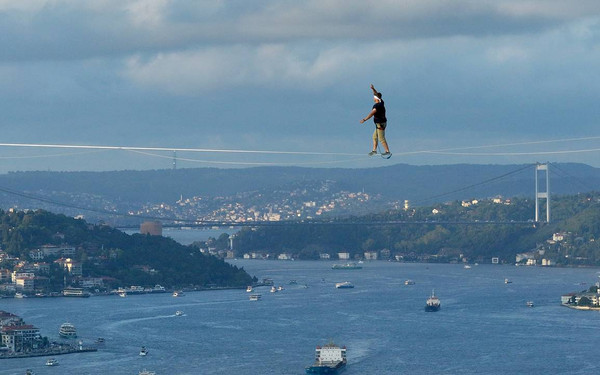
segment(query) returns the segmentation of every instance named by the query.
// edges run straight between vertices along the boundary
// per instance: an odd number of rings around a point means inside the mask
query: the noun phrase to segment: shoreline
[[[87,348],[65,347],[53,349],[45,349],[37,351],[23,352],[0,353],[0,359],[26,358],[33,357],[55,356],[75,353],[88,352],[94,352],[98,350],[97,348],[93,348],[89,347]]]

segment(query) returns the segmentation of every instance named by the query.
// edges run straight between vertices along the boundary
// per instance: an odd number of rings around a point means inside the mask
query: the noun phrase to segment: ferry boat
[[[425,309],[425,311],[430,312],[434,312],[440,310],[441,306],[440,299],[436,296],[435,295],[433,290],[431,296],[427,299]]]
[[[65,322],[60,327],[59,331],[59,335],[64,338],[76,338],[77,334],[75,326],[71,323]]]
[[[152,293],[165,293],[166,291],[165,287],[162,286],[158,284],[156,284],[152,289]]]
[[[331,375],[340,374],[345,368],[347,362],[346,355],[346,347],[340,347],[332,343],[322,346],[316,346],[315,360],[314,364],[305,368],[305,374],[324,374]]]
[[[57,360],[53,358],[46,360],[46,366],[58,366],[59,364]]]
[[[332,265],[332,269],[362,269],[362,266],[361,266],[356,263],[347,263],[343,264],[334,264]]]
[[[249,296],[249,300],[252,301],[256,301],[260,300],[261,296],[260,294],[253,294]]]
[[[140,356],[146,356],[148,354],[148,350],[144,347],[146,346],[142,346],[139,353]]]
[[[63,289],[62,293],[64,297],[74,297],[85,298],[90,297],[90,293],[81,288],[66,288],[64,289]]]
[[[346,281],[344,282],[340,282],[335,284],[335,287],[339,289],[350,288],[354,288],[354,285],[350,282]]]

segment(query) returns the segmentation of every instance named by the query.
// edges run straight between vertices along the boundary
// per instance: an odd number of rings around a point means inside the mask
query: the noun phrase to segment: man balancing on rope
[[[379,140],[385,151],[381,156],[389,159],[391,156],[387,142],[385,138],[385,129],[387,125],[386,112],[383,100],[382,99],[382,94],[376,90],[372,84],[370,87],[372,89],[374,97],[373,96],[374,104],[371,111],[366,118],[360,120],[361,124],[365,122],[372,117],[373,117],[376,128],[373,134],[373,146],[372,151],[367,155],[372,156],[377,154],[378,142]]]

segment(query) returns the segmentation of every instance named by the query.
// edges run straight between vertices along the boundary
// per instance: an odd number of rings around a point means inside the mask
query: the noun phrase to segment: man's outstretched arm
[[[371,90],[372,88],[373,94],[378,96],[379,92],[377,91],[373,85],[372,83],[370,86]]]

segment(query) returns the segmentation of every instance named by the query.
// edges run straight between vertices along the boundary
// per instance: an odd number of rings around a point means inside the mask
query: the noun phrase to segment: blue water
[[[237,233],[240,229],[232,228],[222,228],[214,229],[210,228],[200,229],[195,228],[191,229],[163,228],[163,237],[169,237],[184,245],[189,245],[196,241],[206,241],[211,237],[217,239],[221,234],[225,233],[231,235]],[[125,230],[124,233],[130,234],[139,233],[139,230]]]
[[[600,316],[599,312],[577,311],[560,306],[560,294],[586,289],[598,279],[598,269],[571,269],[482,265],[466,269],[459,265],[411,264],[384,262],[365,263],[363,270],[331,270],[331,262],[237,260],[232,262],[260,278],[269,277],[286,289],[272,294],[266,287],[258,288],[262,295],[262,301],[250,302],[245,290],[194,292],[175,298],[171,294],[91,297],[87,299],[0,299],[0,309],[15,313],[41,329],[41,334],[57,340],[60,323],[73,322],[85,342],[90,343],[97,337],[104,337],[107,343],[97,352],[59,356],[60,367],[45,368],[45,358],[0,360],[0,374],[23,374],[27,367],[39,374],[136,374],[144,368],[160,374],[303,374],[304,367],[312,362],[315,346],[331,340],[348,348],[347,374],[586,374],[600,371],[595,349],[600,341]],[[442,302],[442,310],[434,313],[424,313],[425,302],[433,287]],[[334,289],[334,282],[351,281],[355,289]],[[138,353],[142,344],[149,349],[148,357],[140,357]],[[416,285],[404,286],[405,279],[413,279]],[[525,307],[528,300],[535,301],[535,308]],[[176,317],[175,310],[183,310],[186,316]],[[294,278],[299,285],[287,285]],[[504,278],[514,282],[505,285]]]

